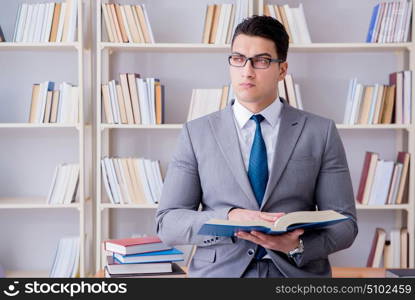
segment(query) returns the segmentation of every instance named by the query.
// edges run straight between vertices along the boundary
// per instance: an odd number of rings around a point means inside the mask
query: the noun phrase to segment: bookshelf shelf
[[[39,123],[40,124],[28,123],[0,123],[0,128],[74,128],[80,131],[81,125],[73,124],[56,124],[58,123],[53,124]]]
[[[403,204],[385,205],[365,205],[357,204],[356,206],[357,210],[365,210],[363,211],[370,210],[376,210],[374,211],[383,210],[408,210],[412,207],[411,206],[407,204]]]
[[[107,49],[114,51],[119,50],[129,50],[147,52],[147,51],[164,52],[220,52],[218,53],[229,52],[230,48],[230,44],[221,44],[185,43],[118,43],[102,42],[98,44],[98,48],[102,50]],[[290,44],[290,52],[320,52],[324,51],[335,52],[375,52],[408,51],[412,45],[412,43],[391,43],[387,44],[365,43],[314,43],[310,44]]]
[[[159,206],[156,204],[118,204],[104,203],[99,206],[101,206],[101,210],[106,209],[155,209]]]
[[[337,129],[382,129],[401,130],[408,130],[408,132],[411,128],[411,125],[397,124],[360,124],[350,125],[340,124],[336,124]]]
[[[101,124],[101,130],[110,129],[161,129],[159,130],[168,129],[173,129],[180,130],[183,126],[183,124],[171,124],[149,125],[139,125],[117,124]],[[383,130],[387,129],[394,130],[404,130],[411,131],[411,125],[391,124],[384,124],[352,125],[336,124],[337,129],[356,129]]]
[[[101,128],[102,130],[109,129],[156,129],[160,130],[171,129],[180,129],[184,126],[181,124],[171,124],[151,125],[139,125],[115,124],[101,124]]]
[[[18,42],[20,43],[12,42],[2,42],[4,43],[0,43],[0,51],[3,50],[7,50],[5,51],[11,50],[15,51],[16,50],[24,50],[33,51],[37,50],[58,51],[66,51],[70,50],[77,51],[82,48],[81,43],[77,42],[71,43],[28,43]]]
[[[8,95],[10,90],[14,89],[20,98],[10,97],[10,107],[3,105],[0,109],[4,114],[11,114],[11,120],[22,120],[21,116],[17,117],[18,113],[30,112],[26,102],[19,99],[30,99],[30,95],[25,94],[25,88],[36,82],[47,80],[58,82],[75,82],[79,92],[79,123],[0,123],[1,133],[19,147],[32,152],[34,165],[39,162],[43,165],[38,176],[49,176],[44,178],[40,181],[52,183],[52,178],[42,169],[54,170],[57,164],[72,162],[79,164],[79,179],[76,203],[64,204],[47,204],[47,197],[15,197],[8,194],[0,196],[0,209],[5,217],[10,209],[17,214],[24,214],[33,210],[54,209],[47,212],[39,212],[43,215],[62,214],[66,216],[74,211],[79,218],[68,220],[68,228],[63,227],[65,220],[49,226],[46,230],[51,230],[51,235],[45,236],[39,249],[51,246],[56,247],[56,239],[51,240],[52,236],[64,237],[66,232],[79,237],[79,273],[81,277],[85,277],[85,255],[87,237],[86,228],[85,204],[93,202],[86,199],[85,186],[86,180],[85,149],[84,98],[85,94],[84,85],[84,76],[90,66],[84,63],[84,57],[87,56],[83,38],[85,34],[83,11],[88,8],[88,1],[82,0],[77,0],[76,42],[0,42],[0,54],[3,63],[7,61],[0,70],[4,83],[1,88],[4,95]],[[41,271],[14,271],[25,269],[19,259],[5,266],[7,277],[48,277],[49,271],[42,271],[54,262],[52,257],[42,257],[27,268],[40,269]],[[13,1],[5,1],[0,14],[1,24],[6,36],[12,37],[20,3]],[[21,176],[17,177],[16,172],[25,172],[20,161],[13,156],[20,149],[11,148],[10,158],[13,162],[14,173],[10,175],[20,180]],[[58,133],[51,130],[44,130],[39,140],[36,135],[31,133],[15,134],[15,129],[47,129],[59,129]],[[23,219],[17,219],[14,224],[3,223],[2,226],[12,227],[20,222],[28,222],[22,226],[36,222],[31,215],[28,220]],[[33,184],[25,188],[26,181],[21,183],[22,190],[26,189],[26,194],[31,194],[37,181],[33,180]],[[75,130],[75,136],[59,135],[62,130]],[[43,148],[37,148],[31,149],[33,140],[37,143],[42,143]],[[41,190],[32,193],[36,195],[45,195],[48,191]],[[26,0],[27,5],[37,4],[35,0]],[[24,167],[34,168],[31,160],[29,165]],[[47,146],[55,147],[56,143],[58,148],[52,149]],[[30,250],[24,253],[30,256]],[[12,253],[3,252],[3,254],[12,255]],[[17,233],[22,228],[16,227]],[[66,144],[67,148],[58,146]],[[15,240],[14,244],[23,242]]]
[[[6,270],[5,273],[6,278],[45,278],[49,277],[49,271],[47,270]]]
[[[35,208],[44,209],[58,209],[67,208],[80,209],[80,203],[62,204],[47,204],[46,201],[47,201],[46,197],[36,197],[38,198],[31,197],[26,198],[0,198],[0,209],[37,209]]]

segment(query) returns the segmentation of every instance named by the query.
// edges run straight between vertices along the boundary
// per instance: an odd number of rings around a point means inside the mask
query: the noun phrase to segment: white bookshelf
[[[78,42],[74,42],[72,43],[68,42],[54,43],[50,42],[46,43],[36,42],[38,43],[28,42],[4,42],[0,44],[0,51],[12,50],[15,51],[19,50],[42,51],[46,51],[44,50],[51,51],[71,51],[75,49],[79,50],[82,49],[82,44]]]
[[[26,160],[40,167],[35,176],[42,179],[33,178],[33,182],[23,174],[29,171],[33,174],[36,166],[29,164],[23,164],[19,161],[11,161],[9,166],[13,164],[13,170],[8,170],[14,178],[21,172],[21,188],[26,194],[37,193],[43,196],[14,196],[12,192],[20,193],[20,188],[11,188],[11,195],[0,195],[1,227],[17,230],[13,241],[1,238],[3,241],[19,248],[15,254],[2,252],[2,257],[12,257],[16,255],[19,259],[12,259],[8,261],[23,261],[27,263],[11,265],[0,259],[0,264],[6,269],[6,277],[47,277],[54,258],[59,239],[67,235],[76,235],[80,238],[79,271],[81,277],[85,277],[85,249],[86,245],[85,220],[85,212],[86,198],[85,194],[84,113],[84,81],[83,14],[84,0],[78,0],[77,42],[69,43],[24,43],[8,42],[0,43],[0,63],[6,63],[1,59],[10,57],[9,66],[20,70],[18,77],[5,66],[0,69],[0,77],[4,80],[11,73],[12,84],[1,87],[4,100],[8,100],[6,95],[15,93],[12,88],[27,92],[17,92],[11,99],[19,100],[18,111],[12,102],[2,103],[0,125],[0,137],[14,145],[3,144],[1,148],[12,147],[7,153],[13,157],[14,152],[19,152],[19,147],[26,147],[27,154],[32,157]],[[49,79],[56,82],[71,81],[79,87],[79,124],[40,124],[26,123],[29,115],[31,84]],[[69,162],[68,159],[77,162],[81,168],[76,202],[68,204],[47,204],[47,194],[52,181],[54,168],[60,163]],[[20,0],[3,3],[0,19],[3,30],[9,41],[13,34],[18,5],[22,3],[38,3],[33,0]],[[32,224],[33,230],[43,227],[41,232],[30,232],[31,238],[26,238],[21,229]],[[35,237],[43,256],[34,258],[37,252],[24,250],[34,246],[33,241]],[[15,224],[3,223],[9,215],[15,216]],[[66,78],[66,68],[72,69],[73,78]],[[26,66],[26,62],[43,65],[41,68]],[[39,137],[45,143],[44,147],[38,142],[32,137]],[[44,224],[41,219],[52,220],[50,224]],[[62,80],[50,75],[57,74]],[[6,186],[2,186],[2,191],[7,190]],[[23,257],[18,257],[19,253],[24,253]],[[39,182],[42,188],[37,187]],[[59,64],[52,63],[57,60]],[[59,70],[55,74],[54,69]],[[0,185],[6,184],[0,181]]]
[[[102,240],[130,235],[132,231],[142,233],[138,227],[142,225],[151,234],[154,227],[149,226],[147,219],[139,221],[134,216],[148,215],[151,221],[156,206],[125,205],[110,204],[101,183],[100,159],[105,156],[149,156],[162,161],[162,170],[166,170],[179,132],[185,121],[192,88],[219,88],[229,83],[226,57],[231,45],[209,45],[201,43],[206,5],[214,3],[234,3],[234,1],[202,1],[178,0],[173,3],[167,0],[147,1],[106,1],[107,2],[126,4],[146,4],[156,43],[149,44],[115,43],[107,42],[102,31],[100,0],[95,8],[97,46],[96,51],[96,112],[95,129],[96,141],[95,176],[96,220],[96,270],[103,266]],[[364,82],[387,83],[387,77],[390,73],[407,69],[415,70],[415,43],[368,44],[364,43],[373,7],[378,1],[317,0],[312,2],[306,1],[289,1],[290,6],[297,6],[299,2],[303,2],[313,44],[291,44],[288,57],[289,71],[300,85],[305,109],[335,120],[345,145],[355,193],[357,192],[363,160],[364,151],[377,151],[383,159],[395,160],[398,150],[411,152],[409,191],[409,203],[398,205],[385,205],[379,206],[357,205],[359,228],[359,235],[352,247],[333,255],[332,265],[341,265],[342,261],[349,266],[364,266],[368,255],[375,227],[387,226],[387,230],[397,226],[407,226],[409,233],[410,266],[414,268],[414,254],[415,184],[414,180],[415,128],[413,124],[349,125],[341,124],[347,93],[348,80],[355,77]],[[118,73],[137,72],[144,77],[158,77],[166,87],[166,125],[149,125],[104,124],[101,120],[101,102],[100,85],[114,79],[118,79]],[[256,0],[257,5],[270,4],[286,4],[288,1]],[[415,120],[415,111],[412,106],[412,120]],[[206,61],[196,65],[202,56]],[[171,31],[172,26],[177,26],[177,30]]]
[[[146,52],[144,51],[171,52],[184,52],[188,51],[213,52],[224,52],[228,53],[230,49],[230,44],[224,44],[220,45],[214,44],[192,43],[151,43],[147,44],[141,43],[116,43],[104,42],[100,44],[100,49],[109,49],[113,51],[125,51],[129,50]],[[360,43],[315,43],[311,44],[290,44],[290,51],[297,53],[306,52],[317,52],[321,51],[334,52],[356,51],[361,52],[369,51],[368,52],[410,51],[411,43],[378,44]]]

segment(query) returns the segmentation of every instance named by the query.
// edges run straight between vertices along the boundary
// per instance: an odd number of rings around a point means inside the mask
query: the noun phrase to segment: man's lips
[[[242,83],[239,85],[243,88],[250,88],[256,86],[254,84],[250,83]]]

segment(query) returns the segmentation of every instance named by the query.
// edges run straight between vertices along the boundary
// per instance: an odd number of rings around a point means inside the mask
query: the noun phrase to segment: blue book
[[[304,211],[292,212],[284,215],[278,219],[273,223],[265,221],[236,221],[215,219],[211,219],[202,226],[198,233],[200,235],[228,236],[229,238],[239,231],[244,231],[248,232],[253,231],[258,231],[268,234],[277,235],[292,231],[296,229],[313,229],[326,227],[349,219],[350,217],[343,215],[332,210],[325,210],[323,211]]]
[[[150,252],[134,254],[126,255],[122,255],[118,253],[114,253],[113,256],[118,262],[123,263],[143,263],[166,262],[175,262],[184,260],[184,256],[183,252],[173,247],[172,249],[161,251]]]
[[[372,15],[368,32],[366,40],[367,43],[370,43],[372,40],[373,33],[375,28],[377,17],[378,19],[378,15],[380,4],[377,4],[373,9]]]

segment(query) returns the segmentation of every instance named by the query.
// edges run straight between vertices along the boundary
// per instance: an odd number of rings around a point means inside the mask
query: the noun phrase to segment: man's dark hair
[[[257,36],[268,39],[274,42],[279,59],[280,58],[286,60],[289,46],[289,37],[283,25],[277,20],[269,16],[259,16],[255,15],[251,17],[246,19],[237,26],[234,33],[231,44],[233,47],[234,40],[238,35],[243,34],[250,36]]]

